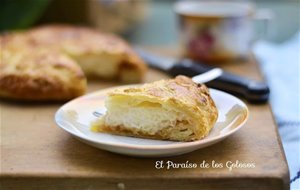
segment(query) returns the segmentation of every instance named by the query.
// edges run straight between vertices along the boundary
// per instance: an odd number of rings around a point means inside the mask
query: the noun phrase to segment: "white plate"
[[[90,124],[98,118],[97,113],[105,113],[104,100],[111,88],[99,91],[80,97],[69,102],[64,105],[56,112],[55,119],[58,126],[71,134],[80,140],[88,144],[98,148],[117,153],[136,156],[149,157],[157,157],[178,155],[190,152],[214,144],[231,135],[243,126],[248,118],[248,108],[241,100],[231,95],[221,91],[213,89],[210,89],[211,96],[214,100],[219,111],[219,116],[216,124],[208,136],[203,139],[192,142],[180,142],[156,140],[121,136],[102,133],[97,133],[90,131]]]

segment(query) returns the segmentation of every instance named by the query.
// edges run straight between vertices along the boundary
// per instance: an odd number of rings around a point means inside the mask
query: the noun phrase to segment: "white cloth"
[[[269,85],[271,92],[270,97],[270,101],[275,118],[279,127],[279,131],[283,144],[289,167],[291,180],[299,175],[300,169],[300,31],[296,36],[284,43],[280,44],[274,44],[269,42],[261,41],[257,42],[254,46],[254,52],[260,63],[260,65]],[[300,178],[299,178],[291,183],[291,190],[300,190]]]

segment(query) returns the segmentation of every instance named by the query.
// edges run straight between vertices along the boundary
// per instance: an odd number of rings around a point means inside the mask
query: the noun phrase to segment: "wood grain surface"
[[[33,104],[1,101],[0,119],[1,127],[1,190],[20,190],[39,189],[43,190],[58,189],[70,190],[123,189],[165,189],[184,190],[195,189],[208,190],[212,189],[231,190],[285,190],[289,189],[289,172],[276,126],[270,108],[269,104],[261,105],[249,105],[250,117],[245,127],[233,135],[221,142],[206,148],[180,156],[163,158],[139,158],[120,155],[97,149],[82,143],[56,126],[53,118],[56,111],[63,103]],[[169,169],[156,169],[155,164],[157,160],[170,161],[178,163],[192,162],[199,163],[205,161],[209,163],[214,160],[225,165],[228,160],[233,162],[237,160],[244,163],[255,163],[255,168],[249,169],[237,168],[230,171],[225,167],[221,168]],[[263,79],[254,60],[246,62],[223,64],[224,69],[256,79]],[[106,82],[89,82],[89,93],[98,90],[118,84]],[[158,71],[150,70],[147,75],[146,82],[169,77]]]

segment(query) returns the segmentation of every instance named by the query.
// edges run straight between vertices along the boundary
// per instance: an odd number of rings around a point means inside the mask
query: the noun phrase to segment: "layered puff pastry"
[[[146,69],[144,62],[136,55],[126,42],[119,38],[110,34],[106,34],[87,28],[62,25],[49,25],[22,32],[15,32],[0,36],[1,49],[0,54],[0,96],[10,98],[36,100],[67,100],[78,96],[84,94],[86,87],[86,77],[99,78],[109,80],[118,80],[125,83],[136,83],[141,82],[144,76]]]
[[[181,141],[193,141],[201,139],[208,135],[208,134],[213,127],[218,117],[218,111],[205,85],[197,84],[193,82],[190,78],[183,76],[177,76],[175,79],[163,80],[143,85],[140,87],[135,87],[122,89],[118,89],[110,93],[107,98],[105,104],[107,111],[101,118],[92,124],[91,130],[95,132],[105,132],[120,135],[155,139]]]

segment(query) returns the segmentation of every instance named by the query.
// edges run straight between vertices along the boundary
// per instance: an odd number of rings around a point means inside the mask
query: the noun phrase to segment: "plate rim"
[[[138,144],[134,145],[114,143],[107,141],[99,141],[95,139],[91,139],[87,136],[73,131],[68,129],[61,124],[60,124],[59,120],[60,113],[64,111],[62,110],[69,105],[83,98],[87,98],[95,96],[102,91],[108,91],[118,87],[112,87],[110,88],[106,88],[92,92],[82,96],[76,98],[66,103],[57,110],[55,114],[54,119],[58,127],[69,133],[74,136],[90,142],[107,146],[122,148],[132,149],[145,150],[158,150],[169,149],[167,150],[182,148],[187,148],[194,147],[198,145],[204,145],[215,142],[219,142],[216,140],[221,140],[232,135],[243,127],[247,121],[249,117],[249,110],[247,105],[241,100],[235,96],[223,91],[211,88],[208,89],[211,91],[215,91],[215,92],[224,94],[238,101],[240,105],[242,105],[245,111],[245,116],[242,121],[238,124],[238,126],[228,132],[224,134],[207,139],[202,139],[194,141],[188,142],[181,142],[172,144],[154,145],[140,145]],[[131,85],[118,86],[120,87],[133,86]],[[113,133],[108,135],[114,135]],[[134,138],[139,138],[137,137],[131,137]],[[151,139],[154,140],[156,139]],[[173,141],[176,142],[178,141]]]

